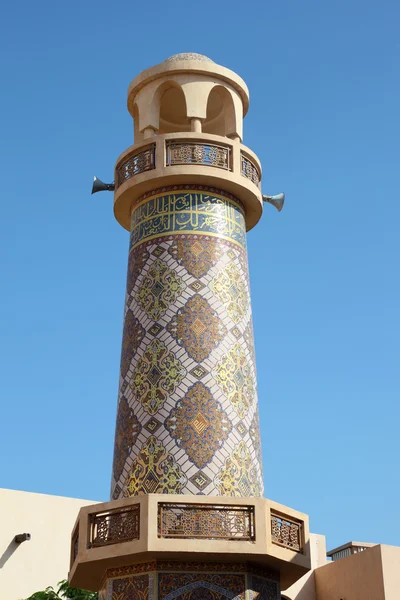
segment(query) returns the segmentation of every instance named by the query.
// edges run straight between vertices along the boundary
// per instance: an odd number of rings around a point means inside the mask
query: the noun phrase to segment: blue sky
[[[266,491],[267,497],[309,513],[312,531],[326,534],[329,548],[352,539],[400,545],[399,408],[399,205],[400,87],[398,71],[400,47],[398,2],[295,0],[199,4],[174,1],[143,3],[95,0],[33,3],[24,0],[2,7],[0,46],[2,92],[0,96],[2,189],[3,203],[0,236],[2,264],[1,383],[0,487],[101,500],[108,499],[113,445],[128,240],[128,234],[113,219],[111,194],[90,195],[93,174],[111,181],[115,160],[132,142],[132,121],[125,107],[127,86],[135,74],[177,52],[200,52],[241,74],[250,88],[251,104],[245,123],[244,143],[257,153],[264,167],[263,193],[286,192],[286,204],[282,214],[267,206],[261,223],[248,235]]]

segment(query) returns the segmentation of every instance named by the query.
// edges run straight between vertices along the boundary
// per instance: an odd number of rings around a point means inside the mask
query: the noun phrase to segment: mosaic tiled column
[[[130,245],[118,408],[111,494],[113,499],[147,493],[171,493],[234,496],[259,496],[263,494],[263,485],[254,354],[244,212],[239,201],[226,192],[194,185],[155,190],[138,200],[132,210]]]

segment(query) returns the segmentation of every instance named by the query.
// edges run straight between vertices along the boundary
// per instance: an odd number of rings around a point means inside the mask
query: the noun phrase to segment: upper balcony
[[[155,135],[130,147],[118,158],[115,169],[115,183],[114,210],[116,218],[124,228],[130,230],[130,217],[133,203],[145,193],[169,186],[192,184],[220,189],[231,193],[241,201],[245,209],[247,230],[251,229],[258,221],[262,212],[261,180],[262,174],[260,161],[252,151],[238,141],[217,135],[194,132]]]

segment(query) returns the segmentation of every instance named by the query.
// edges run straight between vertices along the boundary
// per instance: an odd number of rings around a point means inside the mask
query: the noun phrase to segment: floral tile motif
[[[256,469],[254,465],[250,454],[245,442],[241,441],[237,446],[229,458],[225,461],[225,465],[219,472],[213,482],[221,495],[238,497],[259,496],[262,492]]]
[[[115,480],[119,479],[122,473],[125,462],[128,457],[133,446],[134,445],[141,430],[141,426],[131,407],[129,405],[125,397],[122,397],[119,404],[116,425],[113,468],[113,472]]]
[[[211,480],[203,471],[199,470],[192,477],[188,480],[194,484],[198,490],[203,491],[211,482]]]
[[[189,236],[187,239],[175,239],[169,249],[170,255],[174,257],[179,264],[183,265],[188,272],[194,277],[198,279],[204,276],[212,266],[214,266],[220,257],[222,248],[212,238],[208,237]]]
[[[147,261],[149,257],[149,251],[145,248],[142,247],[137,249],[130,253],[128,260],[127,288],[128,296],[132,291],[137,279],[140,274],[143,267]]]
[[[148,573],[127,578],[114,579],[111,583],[112,600],[149,600],[150,583]]]
[[[138,362],[131,381],[131,387],[136,397],[141,403],[143,407],[150,415],[155,415],[164,403],[166,399],[175,389],[179,385],[186,373],[181,363],[172,352],[168,350],[163,342],[156,338],[151,341],[142,357]]]
[[[177,313],[168,324],[167,329],[172,336],[174,337],[178,344],[184,347],[189,356],[197,362],[201,362],[208,357],[217,346],[226,334],[226,328],[210,305],[207,300],[198,294],[194,294],[187,302]]]
[[[144,278],[136,294],[136,300],[149,318],[156,321],[163,315],[171,303],[175,301],[185,288],[185,285],[180,277],[161,260],[156,259]]]
[[[249,300],[245,285],[241,274],[235,263],[231,262],[212,280],[209,286],[211,290],[215,293],[219,300],[225,305],[229,315],[235,323],[239,323],[243,317],[248,307]]]
[[[127,489],[125,495],[130,496],[154,493],[181,493],[182,489],[186,483],[186,478],[173,456],[168,453],[161,442],[155,436],[151,436],[143,446],[133,463],[131,474],[127,482]]]
[[[128,372],[131,361],[136,353],[146,333],[144,329],[137,318],[135,318],[131,310],[129,308],[125,316],[121,358],[121,376],[124,378]]]
[[[242,348],[239,343],[235,343],[230,349],[227,354],[225,354],[217,365],[214,371],[214,375],[217,382],[220,387],[233,406],[240,419],[244,418],[248,411],[250,405],[252,404],[254,396],[254,388],[252,376],[249,363]]]
[[[211,461],[215,453],[222,445],[229,435],[232,428],[230,421],[220,404],[216,401],[208,388],[203,384],[199,382],[190,387],[183,399],[179,401],[166,420],[165,425],[171,435],[180,447],[184,449],[191,460],[198,468],[203,468]]]

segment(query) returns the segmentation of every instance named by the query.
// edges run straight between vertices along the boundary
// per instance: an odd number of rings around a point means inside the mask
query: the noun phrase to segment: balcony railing
[[[229,146],[220,145],[195,141],[184,140],[186,141],[167,142],[166,166],[179,165],[201,165],[214,167],[227,170],[231,170],[230,150]]]
[[[91,514],[89,518],[89,535],[88,544],[89,548],[98,547],[127,541],[138,540],[140,536],[140,504],[135,504],[125,508]]]
[[[193,538],[247,541],[255,541],[254,506],[217,505],[197,504],[165,503],[158,503],[158,536],[164,538],[180,538],[189,539]]]
[[[303,537],[302,528],[302,523],[284,515],[271,511],[271,528],[272,542],[276,544],[295,551],[297,552],[301,552],[303,548],[302,535]]]
[[[251,180],[255,185],[259,186],[261,178],[260,173],[257,167],[253,161],[241,151],[241,172],[243,176]]]
[[[261,169],[256,159],[239,144],[232,142],[226,137],[226,143],[219,143],[218,136],[210,136],[211,139],[203,139],[192,137],[188,133],[180,138],[173,134],[166,134],[161,136],[154,136],[151,142],[126,152],[117,164],[115,176],[115,188],[118,189],[123,183],[144,173],[155,169],[159,171],[156,175],[164,178],[169,172],[172,176],[175,172],[173,168],[182,165],[189,166],[202,166],[226,172],[227,174],[221,177],[229,179],[231,172],[236,180],[236,176],[241,176],[260,188],[261,174]]]
[[[133,177],[133,176],[155,168],[155,144],[151,144],[148,148],[142,149],[130,156],[118,166],[116,177],[116,187],[119,187],[123,183]]]

